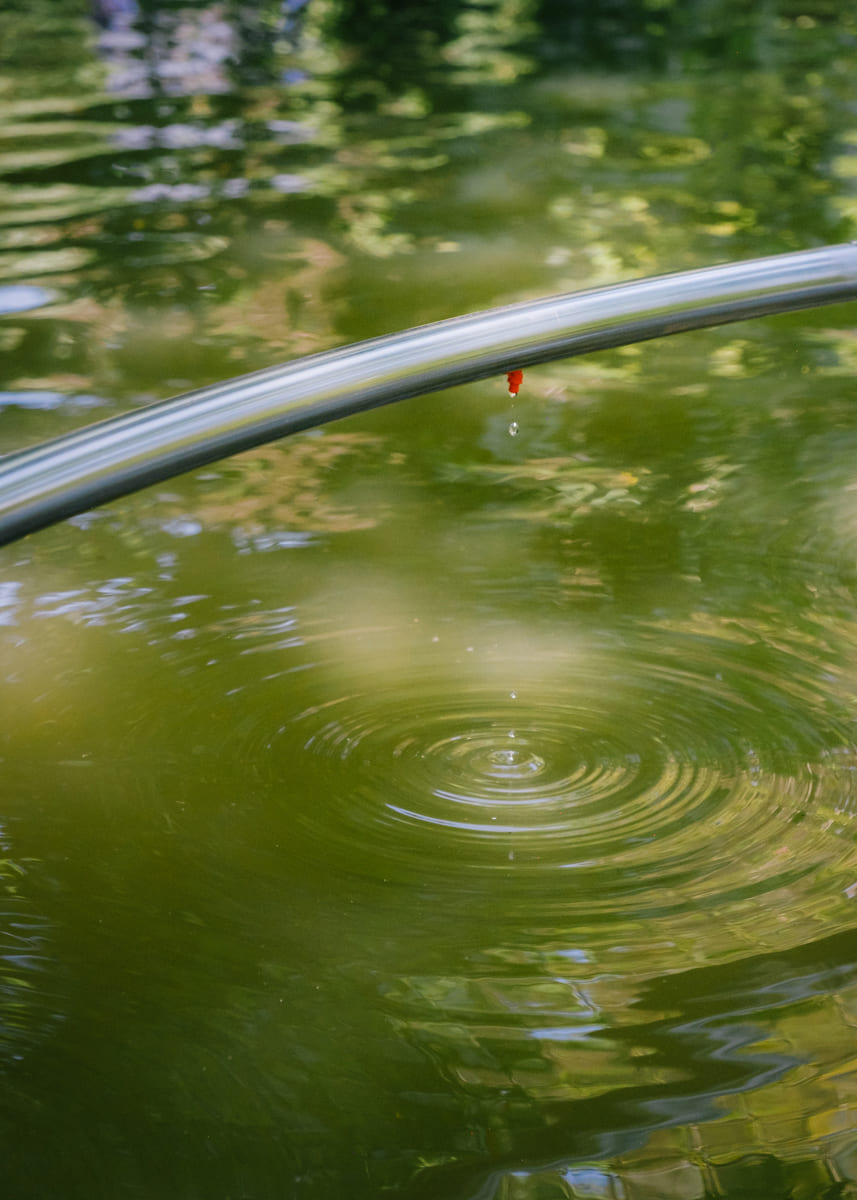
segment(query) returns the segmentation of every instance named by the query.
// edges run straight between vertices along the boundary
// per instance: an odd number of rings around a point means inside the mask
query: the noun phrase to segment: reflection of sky
[[[52,300],[55,295],[50,290],[34,285],[26,284],[0,285],[0,314],[7,314],[26,311],[38,308]]]
[[[201,9],[162,10],[151,22],[143,23],[134,0],[97,0],[95,15],[102,31],[96,42],[99,55],[107,66],[107,91],[130,100],[161,96],[179,97],[225,93],[235,88],[230,67],[240,61],[243,50],[241,30],[227,18],[226,6],[215,3]],[[174,121],[162,125],[128,123],[112,132],[111,141],[118,150],[132,152],[192,150],[205,147],[220,151],[247,151],[247,134],[242,122],[232,118],[217,120],[207,111],[195,120]],[[149,180],[147,167],[137,164],[127,173],[141,175],[148,181],[129,195],[132,203],[194,203],[215,195],[225,199],[240,199],[251,187],[248,180],[239,176],[214,183],[183,179]],[[313,141],[315,131],[294,120],[271,119],[265,122],[264,141],[273,148]],[[306,191],[309,183],[302,174],[277,172],[268,182],[274,191],[290,194]],[[305,0],[293,0],[282,5],[280,32],[288,35]],[[254,19],[250,16],[247,24],[253,33]]]
[[[183,9],[158,13],[152,30],[145,32],[135,23],[138,14],[133,0],[96,0],[96,15],[104,29],[98,39],[98,50],[108,67],[107,89],[114,94],[129,97],[144,97],[161,92],[180,95],[223,92],[231,89],[227,65],[236,55],[236,39],[232,26],[226,21],[223,6],[215,3],[199,10]]]
[[[44,410],[70,406],[81,409],[97,407],[107,403],[104,399],[90,395],[69,395],[60,391],[32,389],[34,390],[0,391],[0,410],[7,407]]]
[[[135,0],[94,0],[93,14],[101,30],[97,42],[98,52],[108,68],[107,90],[115,95],[136,98],[160,94],[181,95],[223,93],[233,87],[229,72],[230,64],[241,57],[241,37],[223,3],[213,3],[201,8],[182,7],[174,10],[165,8],[145,27]],[[295,31],[299,11],[305,7],[307,0],[283,0],[280,9],[280,33],[287,36]],[[259,34],[260,17],[250,12],[246,18],[252,34]]]

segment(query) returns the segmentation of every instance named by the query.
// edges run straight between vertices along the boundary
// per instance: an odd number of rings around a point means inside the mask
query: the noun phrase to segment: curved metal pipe
[[[650,278],[578,293],[547,298],[447,320],[307,357],[185,394],[104,421],[0,460],[0,545],[128,493],[259,444],[357,412],[541,362],[747,318],[822,305],[857,297],[857,242]]]

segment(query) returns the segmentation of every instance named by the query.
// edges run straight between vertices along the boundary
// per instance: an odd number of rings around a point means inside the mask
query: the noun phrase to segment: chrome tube
[[[742,319],[822,305],[857,297],[857,242],[662,276],[527,302],[447,320],[303,358],[188,393],[94,424],[71,434],[0,459],[0,544],[154,483],[265,442],[371,408],[551,360]]]

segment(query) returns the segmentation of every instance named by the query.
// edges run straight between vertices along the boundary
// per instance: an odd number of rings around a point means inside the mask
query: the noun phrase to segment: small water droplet
[[[508,430],[509,434],[513,437],[517,435],[519,428],[517,421],[512,421],[509,425]]]

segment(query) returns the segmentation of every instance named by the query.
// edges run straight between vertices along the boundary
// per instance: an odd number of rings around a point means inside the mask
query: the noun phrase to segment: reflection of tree
[[[676,8],[673,0],[648,0],[601,0],[596,5],[589,0],[539,0],[536,17],[540,27],[539,54],[543,60],[569,62],[587,70],[596,64],[600,69],[617,70],[662,69],[673,43],[665,35],[674,36]]]
[[[462,7],[461,0],[435,0],[431,4],[421,0],[340,0],[333,7],[329,23],[330,35],[343,45],[349,60],[343,75],[343,85],[352,102],[371,106],[386,89],[395,94],[426,80],[426,73],[440,66],[442,48],[454,35],[455,23]]]
[[[15,12],[11,27],[23,71],[9,55],[5,65],[24,95],[42,90],[51,102],[7,133],[0,232],[16,250],[1,259],[7,278],[47,278],[69,289],[78,306],[52,338],[29,317],[6,364],[13,380],[113,366],[91,391],[120,390],[154,382],[182,387],[294,353],[534,292],[560,291],[678,265],[835,239],[846,232],[829,209],[832,158],[851,56],[840,26],[824,22],[820,2],[793,16],[784,1],[748,13],[731,0],[706,0],[687,8],[666,2],[511,0],[417,2],[226,0],[187,4],[174,0],[101,0],[102,30],[124,31],[131,40],[99,43],[109,62],[124,54],[126,88],[105,99],[102,68],[86,57],[84,22],[73,24],[56,73],[30,71],[60,19],[71,22],[71,8],[40,2]],[[75,95],[76,115],[58,120],[56,88]]]
[[[828,171],[837,133],[829,101],[820,79],[794,78],[792,72],[767,71],[728,77],[700,99],[693,120],[694,131],[711,147],[711,155],[698,169],[699,195],[710,199],[710,223],[719,233],[737,236],[736,252],[751,248],[762,232],[782,249],[798,248],[811,242],[835,241],[848,233],[828,203],[833,187]]]
[[[433,1052],[450,1070],[465,1063],[471,1122],[484,1136],[484,1143],[427,1168],[399,1195],[413,1199],[442,1195],[457,1200],[514,1196],[564,1197],[592,1195],[640,1200],[657,1195],[693,1200],[708,1194],[744,1200],[754,1177],[762,1183],[758,1195],[780,1200],[797,1195],[837,1195],[837,1179],[853,1177],[854,1104],[852,1060],[857,981],[852,930],[782,953],[763,952],[728,965],[704,966],[667,974],[635,989],[630,981],[605,977],[594,985],[596,993],[612,1001],[612,1012],[586,1014],[594,1025],[559,1045],[574,1077],[593,1067],[596,1083],[606,1083],[601,1095],[536,1105],[507,1074],[521,1022],[510,1020],[516,1004],[496,1003],[504,987],[533,992],[524,1020],[547,1005],[534,980],[504,976],[497,981],[483,979],[477,1012],[468,1011],[464,989],[445,977],[433,993],[424,985],[393,993],[392,1004],[409,1015],[400,1018],[415,1041],[450,1039],[455,1047]],[[560,996],[561,980],[544,979],[544,992],[553,987],[567,1028],[576,1002]],[[532,1039],[527,1045],[532,1069],[539,1065]],[[480,1044],[493,1032],[496,1037],[489,1056]],[[483,1060],[494,1068],[474,1082]],[[601,1054],[610,1073],[598,1076]],[[624,1078],[614,1078],[624,1055]],[[500,1021],[507,1025],[505,1040],[498,1036]],[[809,1004],[816,1020],[805,1020]]]
[[[329,433],[322,437],[297,438],[251,451],[222,468],[215,482],[206,484],[205,495],[194,505],[194,517],[207,528],[228,530],[250,540],[259,535],[275,536],[284,532],[331,533],[371,528],[376,523],[377,513],[368,508],[360,510],[338,500],[332,488],[334,481],[341,488],[342,467],[350,458],[359,457],[361,467],[365,470],[369,452],[379,449],[379,440],[357,433]]]
[[[57,92],[92,83],[88,70],[87,37],[89,31],[81,13],[82,5],[76,0],[36,0],[32,3],[15,0],[0,7],[0,83],[5,85],[0,91],[0,98],[8,99],[10,76],[14,81],[14,95],[17,100],[42,97],[45,66],[49,63],[53,89]]]

